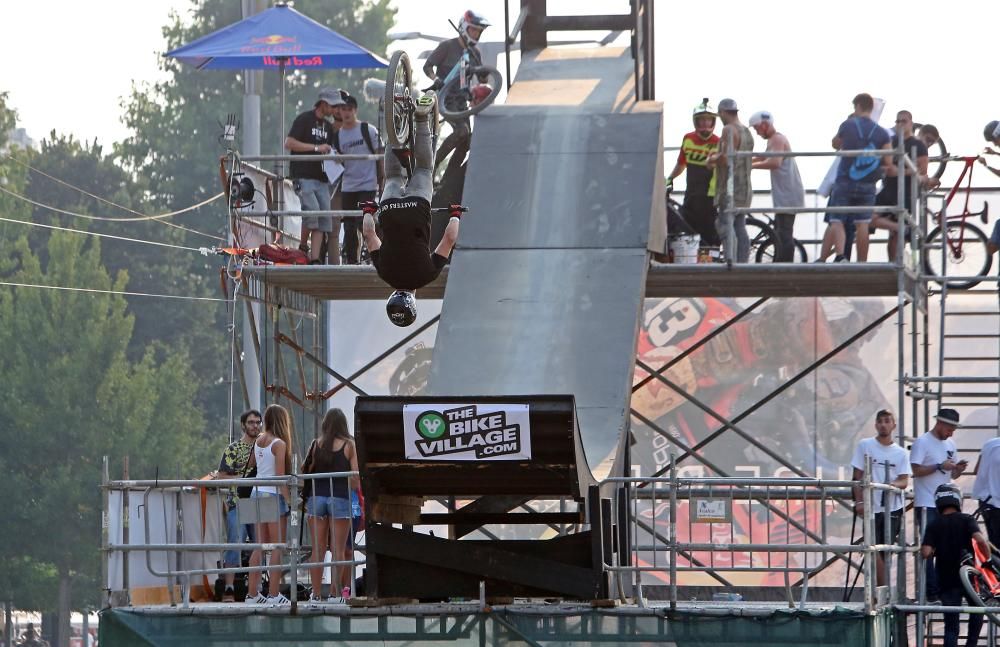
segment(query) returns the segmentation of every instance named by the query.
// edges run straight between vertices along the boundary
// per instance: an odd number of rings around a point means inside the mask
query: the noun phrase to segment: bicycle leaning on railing
[[[986,614],[992,623],[1000,627],[1000,555],[997,555],[997,548],[991,545],[992,554],[987,559],[974,540],[972,546],[972,552],[967,555],[959,571],[959,577],[964,589],[973,603],[977,606],[989,608],[998,607],[998,612]],[[973,515],[978,521],[982,518],[986,505],[981,503]]]

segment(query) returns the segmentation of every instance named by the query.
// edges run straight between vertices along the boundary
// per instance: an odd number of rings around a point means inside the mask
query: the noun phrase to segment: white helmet
[[[482,30],[492,25],[485,17],[472,10],[467,10],[460,19],[458,25],[458,31],[466,41],[472,45],[477,45],[477,39],[472,38],[468,32],[468,27],[476,27]]]

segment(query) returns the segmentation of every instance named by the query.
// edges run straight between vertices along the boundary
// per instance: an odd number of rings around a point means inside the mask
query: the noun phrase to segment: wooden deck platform
[[[898,289],[898,271],[895,265],[885,263],[849,264],[811,264],[750,264],[728,267],[722,264],[676,265],[656,265],[649,268],[646,283],[646,297],[651,298],[680,297],[813,297],[828,296],[853,297],[896,296]],[[384,299],[392,289],[380,280],[372,266],[262,266],[245,268],[247,273],[271,286],[283,288],[322,300],[349,300]],[[419,298],[439,299],[443,297],[449,271],[447,267],[434,282],[419,291]],[[915,274],[904,270],[904,290],[912,297],[916,295],[918,283]]]

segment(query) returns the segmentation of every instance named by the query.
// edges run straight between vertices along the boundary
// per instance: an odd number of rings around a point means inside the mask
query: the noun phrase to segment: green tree
[[[220,123],[228,113],[242,113],[243,76],[238,72],[198,70],[165,57],[159,62],[168,79],[150,87],[136,87],[123,106],[123,120],[133,134],[115,148],[118,162],[137,178],[158,211],[180,209],[211,197],[222,189],[219,177],[219,158],[225,152],[219,143]],[[217,310],[211,320],[208,311],[195,305],[178,306],[184,313],[174,311],[174,304],[151,305],[145,317],[138,315],[143,338],[179,339],[189,347],[200,382],[199,401],[213,428],[221,429],[229,413],[225,406],[230,373],[228,347],[218,334],[228,324],[225,311]],[[287,76],[286,127],[279,128],[278,72],[265,71],[261,111],[262,152],[275,154],[294,115],[311,106],[320,87],[341,87],[359,95],[364,78],[383,73],[379,70],[322,70],[292,72]],[[377,53],[385,51],[395,12],[386,0],[298,0],[295,9]],[[167,261],[142,276],[130,269],[137,290],[220,297],[218,259],[163,252]],[[195,1],[183,20],[175,14],[163,31],[170,50],[241,19],[240,4],[226,0]],[[170,220],[174,223],[224,237],[228,232],[228,217],[225,202],[218,201],[195,212]],[[149,235],[194,247],[214,244],[202,236],[153,224]],[[364,118],[374,122],[376,113],[363,102]],[[179,318],[184,318],[185,326],[172,326]]]
[[[0,532],[9,549],[0,556],[0,582],[12,587],[17,600],[21,590],[35,591],[39,585],[15,579],[50,569],[58,586],[42,599],[27,600],[46,610],[59,610],[63,631],[68,631],[69,609],[98,604],[99,557],[101,456],[111,456],[116,474],[120,474],[123,456],[129,456],[136,474],[196,475],[211,461],[200,413],[193,404],[195,384],[185,354],[173,352],[166,356],[152,345],[138,362],[129,362],[126,351],[135,324],[122,295],[0,286],[0,371],[5,377],[2,388],[4,406],[0,411],[0,469],[12,481],[15,495],[0,511]],[[128,284],[124,270],[112,278],[100,263],[100,241],[77,234],[54,231],[49,238],[44,265],[22,236],[14,245],[5,278],[8,282],[120,291]],[[70,592],[73,587],[90,592],[86,599],[71,601]]]

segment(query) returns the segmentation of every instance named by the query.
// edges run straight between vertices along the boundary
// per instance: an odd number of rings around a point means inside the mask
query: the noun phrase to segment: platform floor
[[[854,264],[850,263],[808,264],[750,264],[728,267],[722,264],[672,265],[654,265],[648,268],[645,297],[650,298],[683,297],[855,297],[896,296],[898,291],[898,271],[895,265],[884,263]],[[325,266],[276,266],[248,267],[245,271],[251,276],[272,286],[283,288],[322,300],[349,300],[384,299],[392,289],[380,280],[372,266]],[[418,297],[434,299],[443,297],[449,269],[445,268],[436,280],[418,292]],[[915,296],[918,282],[914,273],[904,271],[904,289],[909,296]]]

